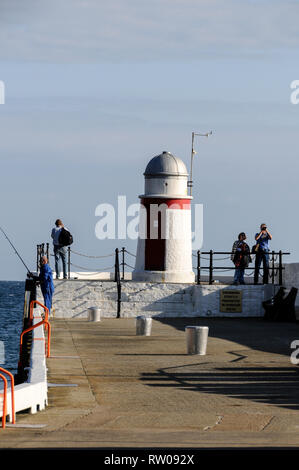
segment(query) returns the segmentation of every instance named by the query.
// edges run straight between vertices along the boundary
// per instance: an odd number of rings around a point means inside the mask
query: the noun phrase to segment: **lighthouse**
[[[144,194],[140,195],[140,209],[139,232],[135,268],[132,274],[132,279],[136,281],[155,282],[191,283],[196,282],[192,267],[191,196],[188,196],[188,172],[183,161],[169,152],[165,151],[150,160],[144,172],[145,183]]]

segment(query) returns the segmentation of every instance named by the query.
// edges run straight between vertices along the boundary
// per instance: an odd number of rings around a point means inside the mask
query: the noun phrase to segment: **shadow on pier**
[[[181,389],[181,390],[226,396],[230,398],[248,400],[269,405],[283,407],[296,410],[299,410],[299,370],[294,367],[221,367],[209,366],[202,364],[194,364],[170,368],[160,369],[155,373],[145,373],[141,375],[141,380],[151,387]],[[240,403],[233,406],[241,406]]]

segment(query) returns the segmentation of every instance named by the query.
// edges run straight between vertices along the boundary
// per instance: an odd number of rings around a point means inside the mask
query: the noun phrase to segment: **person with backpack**
[[[72,235],[70,234],[69,230],[65,227],[60,219],[55,220],[55,227],[52,229],[51,236],[53,240],[54,250],[55,263],[56,279],[59,279],[60,275],[60,260],[61,260],[63,271],[63,278],[67,280],[67,268],[66,263],[67,248],[73,241]]]
[[[245,268],[248,267],[249,263],[251,262],[250,249],[247,243],[245,242],[246,238],[246,233],[242,232],[238,235],[238,239],[234,243],[232,249],[231,259],[235,265],[235,269],[234,280],[233,284],[236,285],[240,284],[243,285],[245,284],[244,277]]]

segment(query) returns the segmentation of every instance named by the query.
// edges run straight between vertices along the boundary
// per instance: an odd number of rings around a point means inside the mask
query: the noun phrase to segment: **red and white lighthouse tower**
[[[188,196],[188,173],[185,165],[181,159],[166,151],[161,154],[152,158],[148,164],[144,173],[145,179],[145,190],[143,195],[139,196],[141,203],[139,230],[135,269],[132,274],[132,279],[138,281],[191,283],[196,280],[192,268],[191,196]]]

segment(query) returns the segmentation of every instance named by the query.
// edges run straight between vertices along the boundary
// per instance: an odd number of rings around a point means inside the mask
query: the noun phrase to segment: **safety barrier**
[[[5,428],[7,412],[7,392],[8,388],[7,384],[7,380],[4,374],[8,375],[10,379],[11,383],[11,405],[12,423],[15,424],[15,408],[14,387],[14,378],[13,374],[5,369],[0,367],[0,377],[3,381],[4,385],[3,393],[3,397],[2,418],[2,426],[3,430]]]
[[[2,426],[3,430],[5,428],[7,409],[7,380],[4,375],[0,374],[0,378],[2,379],[4,384],[3,395],[3,402],[2,419]]]
[[[68,247],[68,278],[70,279],[71,266],[72,267],[80,269],[80,276],[84,276],[86,271],[87,279],[91,273],[100,273],[107,272],[114,273],[115,282],[125,279],[125,266],[131,269],[135,267],[126,262],[126,255],[136,258],[136,255],[131,253],[124,247],[115,250],[115,253],[99,256],[85,254],[75,251],[70,247]],[[222,260],[231,260],[232,252],[219,251],[219,252],[211,250],[206,252],[199,250],[191,255],[197,259],[197,266],[193,266],[193,270],[195,270],[197,275],[197,284],[201,284],[201,272],[208,271],[209,284],[213,284],[213,275],[214,271],[227,273],[227,272],[236,270],[234,266],[215,266],[215,262]],[[275,277],[278,272],[278,284],[282,285],[282,273],[284,269],[282,262],[282,256],[291,254],[288,252],[282,252],[281,250],[277,252],[273,251],[269,252],[269,265],[268,269],[270,278],[272,278],[272,284],[274,284]],[[78,256],[90,259],[105,259],[113,256],[115,259],[114,265],[94,269],[75,264],[71,260],[72,255]],[[45,244],[42,244],[37,246],[37,257],[39,257],[41,253],[48,252],[48,243],[46,252],[44,248]],[[245,269],[247,276],[251,276],[254,271],[254,266],[246,268]],[[201,266],[201,260],[209,260],[209,266]],[[228,256],[218,258],[214,257],[218,255],[226,255]],[[115,273],[119,270],[119,278]],[[247,273],[248,269],[252,271],[252,273]],[[75,274],[79,274],[79,272],[74,271]],[[275,263],[278,258],[277,266]],[[114,255],[117,251],[117,257]],[[251,255],[256,256],[253,252]],[[205,255],[210,255],[207,257],[203,256]]]
[[[7,388],[6,401],[5,406],[6,410],[2,410],[2,405],[0,408],[0,418],[6,415],[10,423],[15,424],[15,414],[20,411],[29,410],[30,413],[33,414],[44,409],[48,402],[47,393],[48,389],[47,384],[47,372],[45,348],[41,340],[45,340],[43,327],[40,324],[38,317],[43,313],[40,307],[39,308],[38,316],[33,319],[33,322],[39,323],[39,327],[32,330],[32,344],[30,348],[30,360],[28,364],[26,364],[27,374],[27,379],[15,384],[15,379],[12,383],[12,389]],[[12,402],[10,405],[10,393],[12,391]],[[5,426],[4,419],[2,421],[3,428]],[[36,339],[40,341],[35,341]]]
[[[110,272],[111,274],[115,274],[115,270],[119,268],[120,275],[122,280],[126,279],[125,278],[125,266],[134,270],[134,266],[133,266],[126,262],[126,254],[132,257],[136,258],[136,256],[128,251],[123,246],[121,249],[117,248],[114,253],[103,255],[91,255],[78,252],[74,250],[69,246],[67,249],[67,276],[69,280],[70,278],[71,268],[74,268],[73,273],[82,276],[86,275],[88,278],[90,275],[90,273],[97,273]],[[97,268],[83,266],[79,264],[73,262],[73,256],[77,256],[85,258],[91,260],[98,260],[111,258],[111,262],[114,257],[114,262],[107,266],[108,263],[105,263],[106,265],[102,267],[95,267]],[[44,244],[37,245],[37,265],[41,264],[40,263],[40,259],[42,255],[46,254],[49,261],[49,256],[55,256],[53,255],[49,255],[49,244],[42,243]],[[117,249],[120,258],[118,266],[116,266],[115,253]],[[47,247],[45,251],[45,246]]]
[[[30,311],[29,318],[31,322],[33,319],[33,311],[34,305],[38,305],[42,307],[44,310],[45,314],[45,318],[46,322],[48,322],[49,314],[49,309],[44,305],[43,304],[36,300],[32,300],[30,304]]]
[[[234,252],[227,252],[221,251],[217,252],[212,250],[205,252],[199,250],[192,256],[197,258],[197,266],[192,268],[197,271],[197,284],[201,284],[201,271],[208,271],[208,280],[209,284],[213,284],[213,274],[216,269],[219,272],[227,272],[235,270],[235,266],[225,267],[227,266],[215,266],[215,261],[231,260],[232,255],[234,255]],[[271,258],[269,261],[269,265],[268,269],[269,273],[269,277],[272,278],[272,284],[274,284],[275,276],[278,272],[279,275],[278,284],[282,286],[282,273],[284,269],[282,262],[282,256],[291,254],[288,252],[282,252],[281,250],[278,252],[273,251],[269,252],[269,257],[271,254]],[[254,266],[252,267],[246,267],[245,270],[250,270],[252,271],[248,276],[252,275],[254,271]],[[204,260],[209,260],[208,266],[202,266],[201,261]],[[229,255],[224,257],[219,258],[215,258],[215,255]],[[274,265],[277,259],[278,257],[278,265]],[[251,252],[251,256],[255,256],[255,254]],[[210,255],[207,257],[202,255]]]
[[[22,357],[22,353],[23,337],[25,334],[40,326],[44,324],[47,325],[46,327],[48,335],[47,336],[47,344],[45,344],[45,351],[47,359],[49,356],[50,358],[50,347],[51,331],[51,327],[49,322],[45,320],[42,320],[42,321],[26,329],[21,333],[20,338],[20,358]],[[39,338],[34,338],[37,339]]]

